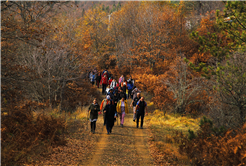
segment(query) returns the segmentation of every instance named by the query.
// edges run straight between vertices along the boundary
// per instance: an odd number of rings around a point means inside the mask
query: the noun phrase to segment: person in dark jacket
[[[115,110],[116,110],[117,104],[119,100],[119,93],[117,92],[118,93],[114,93],[113,100]],[[116,119],[115,120],[116,122]]]
[[[108,93],[106,94],[109,95],[111,100],[113,100],[114,94],[113,93],[113,89],[110,89]]]
[[[90,110],[90,119],[89,119],[91,123],[91,131],[94,135],[96,127],[96,122],[98,118],[98,113],[100,110],[100,108],[97,102],[97,101],[96,97],[93,101],[93,103],[89,106],[88,113]]]
[[[96,84],[99,89],[99,86],[101,78],[101,74],[102,73],[98,72],[96,78]]]
[[[127,85],[127,81],[123,81],[121,86],[124,93],[126,93]],[[127,98],[126,97],[126,99],[127,99]]]
[[[126,99],[127,99],[126,93],[124,93],[122,89],[120,89],[119,98],[120,101],[123,97]]]
[[[116,92],[118,93],[114,93],[113,100],[114,104],[117,105],[117,103],[119,100],[119,95],[118,94],[120,93]]]
[[[147,116],[147,104],[144,100],[144,97],[140,97],[142,98],[137,102],[136,106],[137,118],[137,123],[136,121],[137,125],[137,129],[139,126],[139,119],[141,115],[141,129],[143,129],[143,122],[145,113]]]
[[[109,103],[108,103],[104,109],[105,117],[105,121],[106,125],[107,133],[108,134],[112,132],[112,129],[114,125],[114,121],[116,117],[117,113],[115,109],[111,100],[110,101]]]
[[[117,87],[114,91],[114,96],[116,94],[118,100],[120,100],[120,96],[119,91],[120,91]]]
[[[139,100],[140,100],[141,96],[141,94],[139,93],[137,93],[137,97],[135,97],[132,101],[130,106],[133,107],[133,120],[135,123],[136,115],[136,105]]]

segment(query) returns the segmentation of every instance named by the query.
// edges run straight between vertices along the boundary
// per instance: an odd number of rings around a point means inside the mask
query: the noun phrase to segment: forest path
[[[149,132],[147,128],[146,124],[144,124],[143,129],[136,128],[136,122],[133,122],[133,113],[127,114],[126,113],[124,125],[122,128],[120,125],[120,121],[118,117],[118,126],[116,121],[111,134],[107,135],[106,128],[103,124],[102,115],[99,115],[95,136],[98,137],[98,141],[94,149],[92,149],[90,156],[86,159],[88,160],[81,165],[153,165],[154,163],[150,155],[148,145],[148,138],[149,138],[148,134]],[[130,113],[132,109],[129,107]]]

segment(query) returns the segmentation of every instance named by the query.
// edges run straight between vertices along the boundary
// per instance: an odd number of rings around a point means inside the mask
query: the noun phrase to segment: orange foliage
[[[38,155],[47,151],[47,147],[53,145],[53,146],[62,145],[66,145],[66,140],[62,135],[66,127],[65,121],[63,119],[59,118],[50,117],[43,114],[38,115],[38,117],[34,119],[33,112],[29,110],[30,106],[26,105],[27,106],[17,107],[13,110],[11,115],[7,116],[2,115],[1,120],[1,157],[3,165],[21,165],[27,161],[28,156],[34,154]]]
[[[230,130],[225,133],[224,136],[216,136],[212,133],[208,124],[202,126],[201,131],[195,139],[189,140],[186,136],[180,135],[179,136],[181,139],[180,152],[186,154],[191,160],[193,164],[198,165],[246,165],[246,150],[245,146],[246,142],[246,133],[245,126],[242,130],[234,131]]]

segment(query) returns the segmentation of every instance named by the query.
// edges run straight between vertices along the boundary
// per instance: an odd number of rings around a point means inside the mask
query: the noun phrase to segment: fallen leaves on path
[[[66,146],[60,146],[51,148],[49,152],[42,157],[30,164],[31,165],[35,164],[36,165],[65,165],[63,166],[72,165],[82,165],[84,162],[89,156],[96,142],[96,136],[92,134],[88,131],[86,122],[87,121],[83,120],[81,121],[77,121],[76,126],[72,125],[74,132],[71,132],[66,136],[67,144]],[[74,128],[75,128],[77,129],[75,131]]]

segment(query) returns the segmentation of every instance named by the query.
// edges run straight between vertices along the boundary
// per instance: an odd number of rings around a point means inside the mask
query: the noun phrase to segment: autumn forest
[[[121,1],[1,1],[1,165],[142,165],[140,160],[134,160],[142,155],[151,157],[141,161],[152,165],[195,165],[199,166],[218,165],[246,165],[246,48],[246,1],[240,1]],[[126,127],[120,128],[116,121],[112,135],[107,136],[103,135],[103,124],[99,119],[97,127],[98,133],[93,135],[88,130],[88,107],[96,97],[99,103],[104,97],[99,89],[88,82],[88,73],[96,67],[99,72],[107,69],[118,80],[122,74],[127,79],[131,76],[135,81],[134,85],[141,90],[147,102],[149,114],[145,117],[143,130],[134,130],[130,125],[136,126],[131,120],[132,115],[126,116]],[[101,156],[101,152],[92,149],[103,149],[108,152],[107,147],[102,147],[109,138],[115,138],[111,144],[119,144],[119,140],[123,139],[121,143],[125,146],[134,147],[131,152],[117,146],[117,151],[99,161],[90,156],[96,155]],[[121,162],[115,159],[119,152],[124,152],[127,156],[120,156]],[[137,138],[141,137],[141,145],[133,141],[130,136]],[[142,143],[147,147],[141,149]]]

